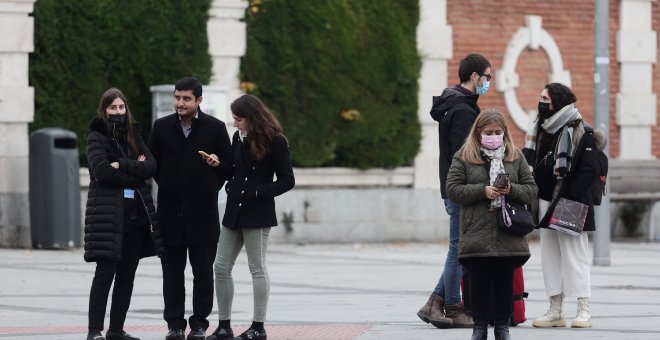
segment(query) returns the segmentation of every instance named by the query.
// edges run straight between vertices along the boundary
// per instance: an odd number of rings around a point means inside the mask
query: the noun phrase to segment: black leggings
[[[515,267],[513,258],[509,257],[484,257],[482,258],[476,258],[464,259],[460,262],[468,269],[472,309],[475,322],[487,322],[489,318],[488,314],[489,306],[491,299],[491,291],[494,304],[494,310],[495,314],[491,316],[494,321],[508,324],[512,312],[513,296],[513,275]]]
[[[104,320],[110,288],[114,278],[114,284],[110,314],[110,320],[109,329],[115,331],[122,331],[131,299],[134,279],[143,245],[145,244],[146,238],[150,237],[146,228],[140,228],[124,234],[122,250],[122,259],[118,261],[97,261],[96,269],[90,292],[88,319],[88,325],[89,331],[102,331],[104,327]]]

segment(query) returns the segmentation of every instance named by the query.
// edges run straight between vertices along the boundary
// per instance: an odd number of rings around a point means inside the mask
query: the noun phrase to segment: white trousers
[[[540,232],[541,254],[542,269],[546,292],[549,297],[563,293],[566,297],[591,297],[590,264],[589,248],[587,231],[582,233],[576,237],[554,230],[545,228],[541,228]],[[549,202],[544,200],[539,200],[539,219],[543,217],[549,206]]]

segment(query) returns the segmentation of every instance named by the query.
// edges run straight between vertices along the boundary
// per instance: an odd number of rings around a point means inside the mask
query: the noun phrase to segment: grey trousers
[[[216,295],[219,313],[219,320],[230,320],[234,293],[234,285],[231,273],[237,257],[245,244],[249,268],[252,278],[254,302],[253,322],[265,322],[270,286],[266,265],[267,244],[271,227],[237,229],[233,230],[223,226],[221,233],[214,264]]]

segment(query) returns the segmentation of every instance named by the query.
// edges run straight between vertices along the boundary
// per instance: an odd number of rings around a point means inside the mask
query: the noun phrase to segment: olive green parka
[[[460,150],[454,155],[446,183],[446,190],[449,197],[453,202],[461,205],[460,216],[460,234],[458,252],[459,261],[469,258],[482,257],[516,257],[516,264],[521,266],[530,258],[530,252],[526,239],[498,229],[497,214],[501,209],[491,210],[490,205],[491,201],[485,196],[484,188],[489,185],[488,162],[484,164],[470,164],[460,159]],[[510,175],[511,192],[505,196],[506,200],[529,205],[536,198],[537,188],[531,172],[522,152],[516,149],[516,159],[512,161],[503,161],[505,171]]]

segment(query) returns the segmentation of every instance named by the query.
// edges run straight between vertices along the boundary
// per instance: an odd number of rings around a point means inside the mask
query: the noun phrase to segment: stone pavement
[[[446,243],[390,243],[383,244],[303,245],[272,244],[268,263],[271,282],[271,297],[266,325],[270,339],[354,339],[365,340],[388,339],[470,339],[471,329],[437,329],[420,321],[416,315],[417,310],[425,303],[438,278],[447,248]],[[531,326],[531,319],[542,315],[547,307],[540,265],[540,246],[532,242],[532,257],[525,267],[526,289],[530,294],[526,302],[528,322],[511,329],[512,339],[636,339],[660,339],[660,243],[612,243],[612,267],[592,267],[593,296],[591,300],[594,327],[590,329],[536,329]],[[65,251],[0,249],[0,339],[85,339],[88,295],[95,264],[84,263],[81,249]],[[132,302],[125,327],[128,332],[145,340],[163,339],[166,329],[162,320],[162,290],[160,266],[156,257],[142,260],[138,270]],[[232,323],[236,333],[240,333],[251,321],[252,298],[251,283],[244,252],[239,258],[234,271],[236,290]],[[576,302],[569,300],[565,307],[568,324],[575,314]],[[187,288],[191,292],[192,276],[188,271]],[[217,321],[215,312],[210,318],[212,328]]]

